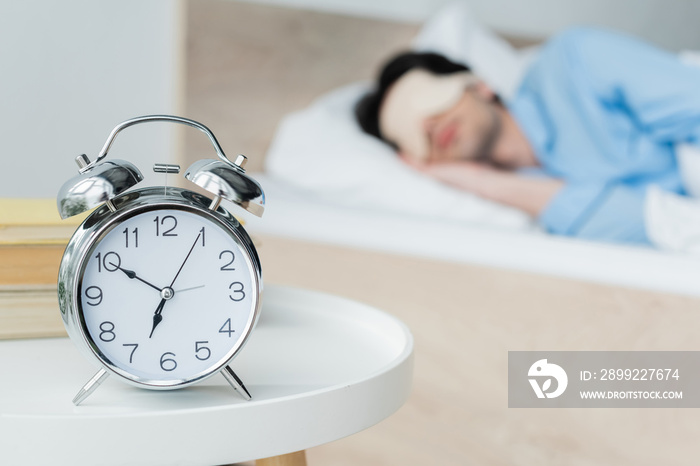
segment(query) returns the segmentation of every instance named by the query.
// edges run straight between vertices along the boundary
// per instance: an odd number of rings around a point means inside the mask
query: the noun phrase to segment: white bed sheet
[[[696,296],[700,296],[700,259],[692,256],[663,252],[648,248],[614,245],[546,235],[535,232],[523,232],[435,219],[429,220],[411,215],[390,213],[323,202],[269,175],[258,173],[251,175],[260,182],[266,194],[266,210],[262,219],[245,215],[246,227],[252,234],[266,234],[453,262],[484,265],[579,279],[593,282]]]

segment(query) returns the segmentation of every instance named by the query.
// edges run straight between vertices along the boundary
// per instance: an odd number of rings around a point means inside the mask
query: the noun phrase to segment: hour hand
[[[155,311],[153,318],[153,324],[151,332],[149,336],[149,338],[151,338],[156,327],[161,323],[163,318],[162,315],[162,311],[164,307],[166,300],[165,298],[162,298]]]
[[[160,292],[161,290],[162,289],[150,283],[138,276],[135,272],[131,270],[125,269],[118,265],[113,263],[109,263],[111,265],[122,271],[129,279],[134,279],[138,280],[147,285],[155,289]]]

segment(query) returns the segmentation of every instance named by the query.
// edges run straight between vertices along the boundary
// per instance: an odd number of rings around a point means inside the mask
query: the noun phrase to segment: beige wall
[[[339,15],[221,0],[188,1],[187,16],[187,66],[186,115],[210,127],[230,157],[242,153],[249,156],[249,170],[261,169],[263,158],[279,120],[288,113],[303,108],[321,94],[341,85],[372,77],[382,61],[394,52],[407,47],[419,26]],[[185,165],[200,158],[214,156],[211,147],[204,136],[195,131],[187,131]]]

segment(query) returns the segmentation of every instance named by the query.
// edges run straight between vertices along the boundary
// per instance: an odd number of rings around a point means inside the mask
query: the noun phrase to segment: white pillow
[[[459,1],[448,4],[438,11],[423,27],[413,42],[413,49],[420,51],[431,51],[439,53],[456,62],[466,64],[498,93],[507,100],[515,95],[520,82],[529,65],[536,56],[538,48],[534,47],[518,50],[514,49],[507,41],[493,33],[475,19],[470,10],[467,2]]]
[[[514,229],[534,229],[534,221],[523,212],[485,200],[466,192],[454,189],[418,173],[401,162],[392,149],[377,139],[362,132],[354,116],[354,105],[370,89],[369,84],[361,83],[344,87],[323,96],[306,109],[285,117],[278,128],[266,158],[266,170],[268,174],[302,190],[311,197],[342,206],[379,210],[459,222],[468,222]],[[421,48],[458,54],[469,60],[469,50],[479,49],[479,72],[483,77],[505,75],[512,77],[513,70],[522,65],[513,61],[518,54],[507,50],[507,44],[498,40],[485,29],[477,26],[463,6],[459,6],[460,15],[450,10],[454,5],[449,5],[425,25],[415,44]],[[516,84],[503,81],[498,89],[501,93]],[[437,40],[441,29],[453,32]],[[490,63],[488,57],[495,58]]]

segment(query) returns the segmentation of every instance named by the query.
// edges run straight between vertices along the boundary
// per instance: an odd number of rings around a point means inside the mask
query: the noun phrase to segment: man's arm
[[[536,108],[545,108],[544,126],[556,123],[557,133],[543,144],[557,144],[551,154],[542,148],[543,165],[566,178],[566,182],[540,214],[538,220],[547,231],[557,234],[619,242],[647,243],[644,213],[645,187],[652,183],[674,192],[682,192],[682,185],[673,154],[672,144],[683,142],[700,143],[700,69],[684,65],[676,57],[629,37],[600,30],[574,29],[558,37],[544,49],[523,86],[525,95],[530,97]]]
[[[534,217],[538,216],[564,184],[561,180],[545,177],[525,177],[516,173],[495,169],[485,165],[472,162],[454,162],[450,163],[429,164],[414,166],[423,173],[451,186],[473,193],[483,198],[523,210]]]

